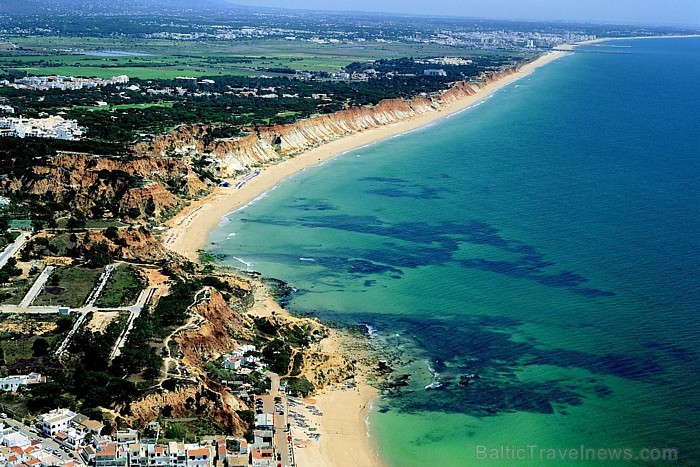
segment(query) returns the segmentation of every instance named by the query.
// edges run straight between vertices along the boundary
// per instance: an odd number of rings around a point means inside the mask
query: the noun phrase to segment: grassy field
[[[109,111],[114,110],[137,109],[143,109],[151,107],[157,107],[172,108],[174,102],[153,102],[155,103],[132,104],[126,104],[95,106],[74,106],[73,109],[80,109],[90,111]]]
[[[143,281],[141,280],[137,270],[133,266],[127,265],[119,265],[110,278],[105,288],[96,303],[97,306],[103,308],[126,306],[134,304],[139,294],[144,287]]]
[[[141,79],[171,78],[184,75],[189,76],[242,75],[253,76],[275,74],[264,70],[268,68],[290,68],[303,71],[322,71],[333,72],[353,62],[369,61],[381,58],[451,56],[464,57],[486,54],[485,52],[450,46],[433,44],[384,43],[369,42],[361,44],[324,44],[279,40],[266,40],[227,42],[223,41],[178,41],[155,39],[122,39],[51,37],[16,37],[10,41],[19,48],[9,47],[0,48],[0,73],[15,70],[35,75],[50,74],[106,78],[122,74]],[[105,51],[117,51],[145,55],[93,56],[84,53],[101,53]]]
[[[89,294],[103,270],[101,269],[93,269],[77,266],[58,268],[49,280],[46,286],[33,302],[33,305],[40,306],[44,305],[63,306],[74,308],[83,306]]]

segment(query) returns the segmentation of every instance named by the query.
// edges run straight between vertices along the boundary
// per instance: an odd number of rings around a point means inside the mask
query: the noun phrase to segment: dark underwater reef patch
[[[614,292],[583,286],[590,281],[582,275],[572,271],[558,270],[555,263],[546,259],[534,246],[502,236],[497,228],[487,223],[479,221],[430,223],[418,221],[389,224],[374,216],[356,216],[341,214],[326,214],[315,216],[306,216],[286,221],[275,219],[246,219],[247,222],[267,223],[273,225],[328,229],[372,235],[386,239],[400,240],[404,245],[382,242],[381,248],[358,248],[348,247],[342,252],[344,257],[318,258],[319,263],[327,263],[329,268],[338,266],[339,262],[346,261],[350,258],[363,258],[373,263],[378,273],[387,272],[378,265],[396,269],[445,264],[456,261],[464,268],[474,269],[532,281],[547,287],[564,288],[584,297],[593,298],[613,296]],[[479,257],[456,260],[453,256],[463,244],[489,246],[509,259],[494,259]]]
[[[397,188],[380,188],[366,191],[367,193],[394,198],[406,198],[430,200],[441,199],[439,193],[441,190],[430,187],[421,187],[415,191]]]
[[[329,202],[324,200],[311,199],[307,198],[295,198],[290,205],[291,208],[303,211],[334,211],[338,209],[335,206]]]
[[[612,395],[612,390],[597,377],[552,379],[545,381],[522,381],[517,374],[529,365],[542,365],[584,369],[596,375],[611,376],[633,380],[655,382],[664,371],[655,354],[647,352],[640,355],[598,354],[548,347],[534,339],[525,342],[511,340],[512,333],[524,323],[507,317],[491,316],[445,319],[400,319],[382,323],[382,316],[362,316],[363,320],[371,322],[379,328],[400,329],[399,335],[405,336],[421,355],[428,360],[443,386],[439,390],[427,391],[422,388],[393,388],[385,402],[386,409],[407,412],[433,411],[463,413],[480,417],[518,411],[547,414],[555,412],[566,414],[566,408],[581,405],[586,398],[603,398]],[[477,378],[463,385],[465,374],[478,374]]]
[[[405,184],[409,183],[407,180],[396,177],[389,177],[373,176],[368,177],[363,177],[358,179],[358,181],[367,182],[389,183],[398,184]]]
[[[576,406],[582,404],[584,396],[573,391],[559,386],[555,383],[539,383],[503,384],[488,381],[465,387],[458,387],[450,386],[444,390],[438,391],[419,391],[397,397],[390,398],[387,405],[389,409],[410,413],[430,411],[443,412],[462,413],[479,417],[492,416],[497,414],[521,411],[546,414],[555,413],[554,405]]]

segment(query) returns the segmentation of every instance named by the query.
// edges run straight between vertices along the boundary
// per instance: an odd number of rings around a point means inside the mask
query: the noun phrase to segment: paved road
[[[12,244],[8,245],[2,253],[0,253],[0,269],[6,264],[10,257],[14,256],[15,253],[20,250],[32,235],[23,231],[18,238]]]
[[[108,264],[105,269],[101,275],[99,284],[92,290],[86,302],[85,306],[89,308],[94,306],[96,301],[100,296],[110,277],[113,271],[116,269],[117,265],[115,264]]]
[[[41,291],[45,285],[53,271],[55,267],[51,266],[47,266],[41,273],[20,303],[18,308],[24,308],[29,307],[36,297]]]
[[[275,460],[285,466],[294,466],[293,459],[292,446],[288,439],[289,433],[287,429],[289,407],[286,394],[279,391],[280,385],[280,376],[271,372],[265,373],[271,379],[271,387],[270,394],[261,396],[263,403],[263,409],[265,413],[273,413],[274,417],[275,429],[274,442],[276,454],[279,453],[281,457],[280,461]],[[282,398],[281,402],[284,409],[284,414],[280,414],[276,411],[274,398],[277,396]]]
[[[56,355],[59,356],[63,354],[67,349],[70,342],[73,336],[83,324],[88,314],[87,312],[83,312],[75,322],[72,328],[69,332],[64,340],[56,351]]]
[[[140,313],[145,305],[151,300],[158,287],[148,287],[140,292],[140,293],[135,304],[129,307],[126,307],[130,314],[125,327],[122,333],[118,338],[110,355],[110,361],[121,354],[121,349],[125,343],[134,325],[135,320],[140,316]]]

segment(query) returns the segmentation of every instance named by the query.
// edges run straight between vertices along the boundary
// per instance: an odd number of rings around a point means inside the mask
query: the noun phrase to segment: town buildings
[[[24,138],[28,137],[61,139],[66,140],[78,140],[82,135],[82,129],[78,125],[77,120],[66,120],[59,116],[49,116],[51,117],[33,119],[27,118],[0,117],[0,136],[6,136]]]
[[[256,349],[255,345],[244,345],[239,347],[229,354],[225,354],[222,358],[222,365],[224,369],[235,371],[240,370],[244,367],[249,366],[254,366],[256,367],[261,366],[261,358],[255,355]]]
[[[65,91],[102,87],[110,85],[120,85],[127,84],[129,80],[128,76],[124,75],[116,76],[108,79],[96,78],[84,78],[53,75],[51,76],[31,76],[15,79],[13,83],[7,82],[0,83],[0,84],[17,89],[32,90],[45,90],[56,89]]]

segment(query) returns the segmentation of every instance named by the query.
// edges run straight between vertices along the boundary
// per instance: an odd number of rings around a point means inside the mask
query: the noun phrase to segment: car
[[[12,430],[19,432],[21,429],[22,428],[18,425],[14,425],[13,427],[12,425]]]

